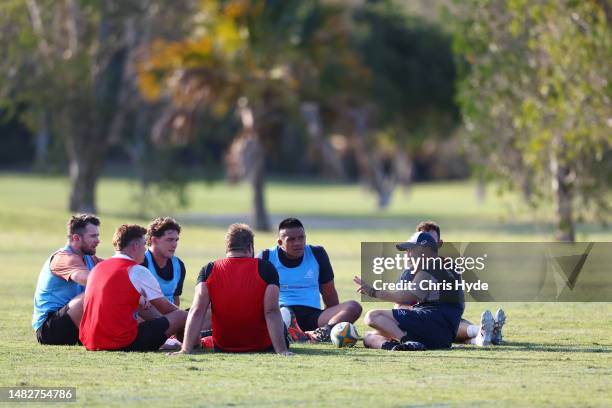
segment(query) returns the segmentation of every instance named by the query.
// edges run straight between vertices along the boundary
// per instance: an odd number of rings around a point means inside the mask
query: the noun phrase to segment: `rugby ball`
[[[337,347],[341,348],[344,347],[350,347],[354,346],[359,339],[359,337],[355,328],[354,325],[348,322],[342,322],[335,325],[332,329],[330,335],[332,343]]]

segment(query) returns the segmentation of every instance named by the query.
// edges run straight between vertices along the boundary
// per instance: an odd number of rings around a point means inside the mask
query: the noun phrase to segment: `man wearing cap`
[[[476,325],[467,320],[462,318],[455,338],[453,343],[462,343],[478,345],[478,346],[497,345],[501,344],[503,336],[501,332],[506,321],[506,316],[503,308],[498,308],[494,318],[490,311],[486,310],[481,314],[480,325]],[[436,241],[439,250],[442,247],[441,230],[438,224],[430,220],[420,222],[417,226],[415,231],[420,232],[428,232]],[[411,269],[406,269],[399,277],[398,282],[407,282],[412,280],[413,275]],[[413,304],[396,304],[394,308],[410,308]]]
[[[365,347],[401,351],[449,348],[456,334],[464,308],[464,298],[462,290],[457,288],[455,282],[461,281],[460,275],[451,270],[444,269],[438,255],[438,244],[433,236],[425,232],[416,232],[405,242],[397,245],[398,250],[406,251],[413,259],[421,258],[420,263],[412,262],[415,266],[411,288],[407,290],[377,290],[355,276],[353,281],[359,286],[358,291],[371,297],[399,304],[417,303],[410,308],[386,310],[373,310],[367,313],[364,319],[365,323],[375,329],[364,336]]]

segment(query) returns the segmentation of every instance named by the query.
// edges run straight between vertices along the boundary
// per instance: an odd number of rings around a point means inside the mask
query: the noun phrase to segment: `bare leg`
[[[201,331],[209,330],[212,329],[212,309],[210,306],[207,310],[201,329]]]
[[[83,303],[84,293],[82,293],[75,297],[68,302],[68,308],[67,313],[77,328],[79,328],[81,319],[83,314]]]
[[[179,335],[181,340],[187,317],[188,313],[183,310],[179,309],[162,316],[167,318],[169,322],[169,327],[165,333],[169,337],[176,334],[178,339]]]
[[[371,327],[375,328],[382,336],[399,341],[406,333],[400,329],[398,323],[393,316],[393,312],[390,310],[372,310],[367,313],[364,318],[364,322]]]
[[[410,309],[413,307],[410,305],[398,304],[394,304],[393,310],[394,309]]]
[[[364,343],[365,347],[370,348],[377,349],[381,349],[383,344],[391,340],[383,335],[377,331],[370,331],[365,333],[364,339]]]
[[[454,340],[455,343],[469,343],[472,339],[473,338],[468,335],[468,327],[473,324],[472,323],[464,319],[463,318],[460,322],[458,330],[456,336]]]
[[[348,322],[353,323],[361,316],[362,308],[358,302],[350,300],[328,308],[323,311],[319,317],[317,322],[319,327],[327,325],[333,326],[334,325],[341,322]]]

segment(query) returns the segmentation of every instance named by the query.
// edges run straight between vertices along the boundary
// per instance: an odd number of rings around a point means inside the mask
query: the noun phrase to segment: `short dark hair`
[[[146,229],[138,225],[132,224],[130,225],[126,224],[122,224],[115,232],[113,238],[113,245],[116,250],[120,251],[124,249],[134,240],[142,238],[146,233]]]
[[[279,231],[283,229],[296,228],[304,228],[302,223],[301,222],[301,221],[296,218],[287,218],[280,222],[278,229]]]
[[[226,252],[233,251],[247,251],[253,245],[254,241],[254,234],[250,227],[246,224],[242,223],[235,223],[230,225],[226,233],[225,238],[225,246]]]
[[[427,221],[423,221],[418,224],[416,228],[416,231],[426,232],[431,231],[436,231],[439,240],[441,238],[441,234],[439,225],[435,222],[430,220]]]
[[[88,224],[91,224],[97,227],[100,225],[100,220],[95,216],[91,214],[77,214],[72,216],[71,217],[67,224],[68,235],[69,239],[73,234],[83,235],[84,231]]]
[[[166,231],[176,231],[180,234],[181,230],[180,226],[176,220],[170,217],[158,217],[152,221],[149,225],[147,229],[146,238],[146,243],[150,246],[152,237],[162,237]]]

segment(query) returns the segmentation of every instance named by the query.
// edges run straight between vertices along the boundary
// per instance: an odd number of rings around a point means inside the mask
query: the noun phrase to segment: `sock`
[[[387,341],[382,344],[381,349],[386,350],[390,350],[395,346],[399,344],[398,342],[394,341]]]
[[[407,342],[408,341],[412,341],[409,337],[408,335],[404,335],[400,340],[401,343]]]
[[[473,338],[477,336],[479,334],[480,330],[480,326],[474,325],[469,325],[467,328],[467,336],[471,338]]]

